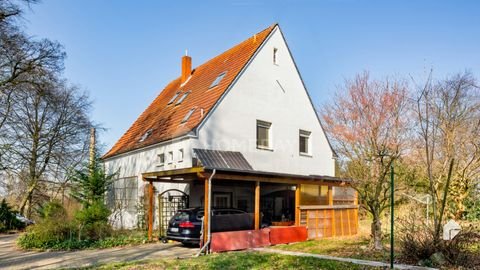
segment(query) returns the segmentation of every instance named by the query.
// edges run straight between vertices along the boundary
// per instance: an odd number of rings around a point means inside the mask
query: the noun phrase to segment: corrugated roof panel
[[[214,169],[227,169],[253,171],[253,168],[246,159],[241,152],[229,151],[212,150],[202,149],[193,149],[195,154],[203,166]]]

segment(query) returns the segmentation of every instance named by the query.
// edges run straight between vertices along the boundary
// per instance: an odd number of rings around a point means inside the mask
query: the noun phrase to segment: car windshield
[[[178,212],[173,216],[175,217],[173,217],[175,221],[189,221],[189,214],[188,212],[180,211],[182,212]]]

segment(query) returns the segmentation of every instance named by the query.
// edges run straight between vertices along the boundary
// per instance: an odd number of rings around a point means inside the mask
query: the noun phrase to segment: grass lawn
[[[388,238],[385,239],[385,249],[381,251],[375,251],[371,249],[369,245],[370,237],[369,239],[370,220],[360,220],[359,225],[359,234],[355,236],[332,238],[328,238],[316,240],[311,240],[304,242],[282,245],[273,246],[272,248],[291,251],[304,252],[309,253],[351,258],[367,260],[389,262],[389,255],[390,257],[389,249]]]
[[[340,269],[378,269],[378,268],[363,266],[347,263],[304,257],[291,256],[276,254],[253,252],[230,252],[226,253],[215,254],[194,258],[147,261],[142,261],[121,263],[109,264],[101,266],[85,268],[83,269],[100,269],[104,270],[111,269],[133,269],[137,270],[144,269],[193,269],[197,270],[210,269],[297,269]]]

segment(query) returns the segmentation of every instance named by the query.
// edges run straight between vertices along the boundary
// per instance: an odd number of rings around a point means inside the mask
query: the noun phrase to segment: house
[[[308,225],[308,237],[317,237],[352,234],[356,233],[357,223],[356,193],[348,186],[348,180],[335,178],[335,155],[323,130],[316,112],[279,25],[274,24],[197,67],[192,68],[192,58],[186,55],[182,57],[180,76],[169,83],[111,149],[103,157],[106,171],[118,173],[118,178],[110,195],[110,201],[114,211],[113,218],[117,227],[134,227],[145,220],[142,213],[147,213],[150,227],[164,229],[169,217],[178,208],[200,206],[227,207],[239,208],[255,215],[255,228],[265,225]],[[208,179],[212,183],[208,194]],[[147,212],[139,211],[147,205]]]

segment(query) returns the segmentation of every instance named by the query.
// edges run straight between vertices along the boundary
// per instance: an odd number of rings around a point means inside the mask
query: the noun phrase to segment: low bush
[[[400,231],[398,240],[401,253],[401,257],[402,261],[412,264],[419,263],[426,266],[442,266],[447,265],[471,268],[480,268],[480,234],[476,228],[472,227],[465,228],[451,240],[447,241],[442,239],[435,240],[434,236],[434,232],[431,227],[415,218],[411,218],[400,221]]]

